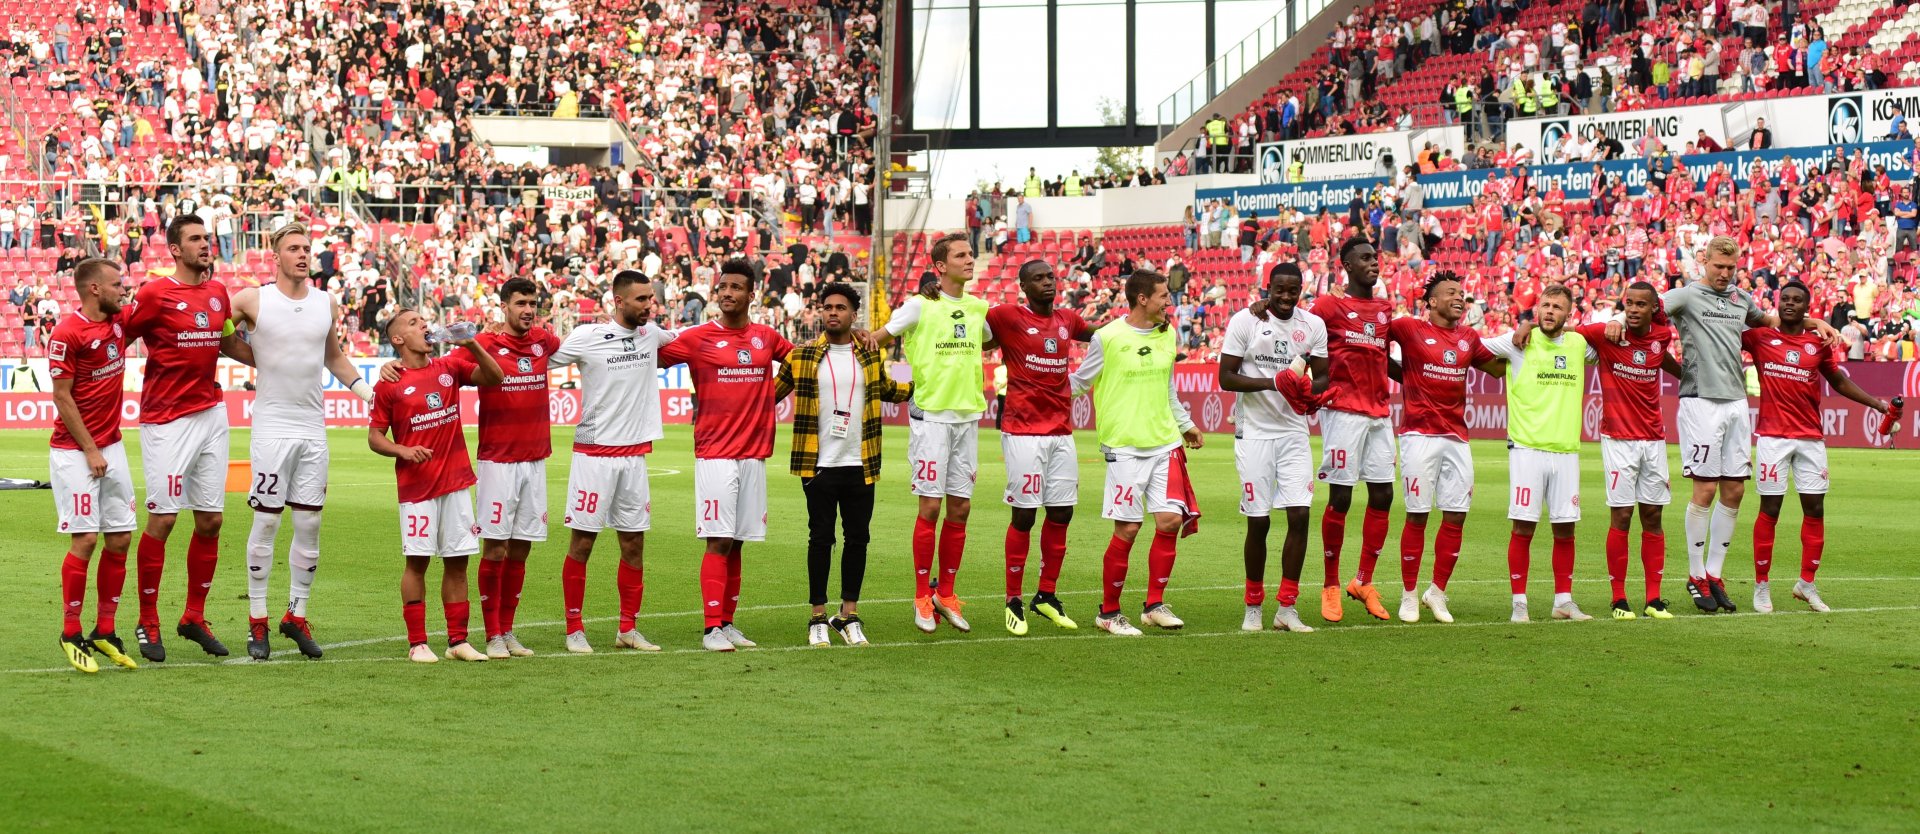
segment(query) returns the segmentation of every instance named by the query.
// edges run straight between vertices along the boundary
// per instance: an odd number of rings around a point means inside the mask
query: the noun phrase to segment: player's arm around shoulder
[[[876,397],[882,401],[896,404],[908,402],[912,397],[914,385],[910,382],[902,383],[894,379],[889,369],[885,355],[878,350],[860,350],[858,355],[868,382],[868,389],[873,392],[870,396]]]
[[[233,313],[230,321],[237,327],[244,324],[246,329],[251,329],[257,325],[259,308],[259,291],[257,287],[244,287],[232,296],[231,303]]]

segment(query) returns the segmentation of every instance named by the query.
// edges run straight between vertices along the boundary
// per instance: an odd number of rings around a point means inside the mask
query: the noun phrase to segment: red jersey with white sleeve
[[[471,384],[476,364],[460,351],[435,359],[422,368],[402,369],[398,380],[376,384],[370,415],[371,428],[390,432],[394,442],[406,446],[425,446],[433,452],[424,464],[395,459],[395,468],[399,502],[418,503],[473,486],[476,482],[461,425],[459,387]]]
[[[124,396],[123,391],[125,332],[118,313],[98,322],[92,321],[76,310],[67,315],[51,332],[47,346],[51,378],[73,380],[72,393],[83,423],[98,449],[121,441],[120,421]],[[52,448],[74,450],[81,448],[56,413],[51,444]]]
[[[1840,369],[1840,355],[1821,344],[1819,336],[1810,330],[1792,336],[1770,326],[1747,329],[1741,336],[1743,349],[1753,357],[1760,384],[1760,404],[1756,435],[1790,439],[1824,440],[1820,408],[1826,371]]]
[[[1606,323],[1595,323],[1575,328],[1598,361],[1603,413],[1601,432],[1603,436],[1617,440],[1664,440],[1666,435],[1661,407],[1661,365],[1674,336],[1670,327],[1654,323],[1645,335],[1637,335],[1623,328],[1622,340],[1613,343],[1605,338]]]
[[[774,362],[785,360],[793,345],[771,328],[755,322],[739,330],[724,328],[715,320],[679,332],[679,337],[659,350],[661,368],[685,362],[691,375],[695,401],[694,451],[697,459],[724,460],[763,459],[772,456],[776,406],[773,397],[775,387]]]
[[[1324,295],[1316,299],[1311,311],[1325,323],[1330,363],[1330,383],[1339,387],[1339,393],[1326,407],[1374,418],[1386,417],[1389,413],[1387,333],[1392,304],[1383,298],[1364,298]]]
[[[1008,390],[1000,425],[1007,434],[1031,436],[1067,435],[1072,433],[1069,364],[1072,343],[1090,339],[1092,331],[1077,312],[1056,307],[1049,316],[1041,316],[1023,304],[1002,304],[990,310],[986,317],[990,331],[998,342],[1007,373]]]
[[[549,406],[548,363],[560,344],[558,337],[543,328],[535,327],[519,338],[508,333],[482,333],[475,338],[482,348],[493,355],[506,374],[501,385],[479,387],[478,459],[491,462],[510,463],[543,460],[551,456],[551,422]]]
[[[216,376],[223,330],[231,315],[231,300],[226,286],[210,278],[196,284],[186,284],[167,276],[146,283],[137,291],[134,304],[126,317],[127,342],[144,338],[147,351],[141,395],[141,423],[162,424],[206,410],[225,402]]]
[[[1450,438],[1463,441],[1467,439],[1465,419],[1467,373],[1469,368],[1495,358],[1472,329],[1465,327],[1443,328],[1425,319],[1413,317],[1403,317],[1390,322],[1387,329],[1389,339],[1400,346],[1404,407],[1399,433]]]

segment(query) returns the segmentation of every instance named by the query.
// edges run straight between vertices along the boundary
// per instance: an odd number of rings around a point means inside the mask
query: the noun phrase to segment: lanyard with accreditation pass
[[[833,359],[834,351],[828,350],[825,363],[829,379],[829,387],[831,395],[831,407],[827,424],[829,435],[834,438],[847,438],[850,432],[851,416],[850,410],[858,378],[850,379],[848,394],[844,408],[838,391],[837,372]],[[854,360],[856,371],[859,367],[857,359],[849,349],[848,356]]]

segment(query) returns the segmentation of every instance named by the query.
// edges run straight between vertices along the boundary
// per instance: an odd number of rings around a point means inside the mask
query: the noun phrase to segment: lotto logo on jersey
[[[743,349],[736,350],[736,360],[738,365],[746,366],[752,364],[752,357],[750,351]]]
[[[531,358],[527,357],[519,357],[516,363],[517,371],[523,374],[532,372],[533,368],[533,363]]]
[[[1143,346],[1138,349],[1137,354],[1142,357],[1146,357],[1150,355],[1153,350],[1151,346]]]
[[[429,392],[426,396],[426,402],[429,409],[437,409],[441,408],[443,400],[439,392]]]
[[[1045,353],[1053,354],[1058,352],[1058,341],[1053,338],[1046,338],[1043,344]]]
[[[209,319],[208,314],[204,312],[196,311],[194,315],[195,326],[203,329],[209,326]]]

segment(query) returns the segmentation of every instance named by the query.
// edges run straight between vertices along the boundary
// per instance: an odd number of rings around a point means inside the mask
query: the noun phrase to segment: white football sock
[[[319,511],[290,510],[294,529],[289,553],[290,571],[289,611],[296,617],[305,618],[307,611],[307,606],[315,576],[319,554],[318,545],[321,516]]]
[[[1686,545],[1690,579],[1705,576],[1705,556],[1711,517],[1710,507],[1695,505],[1690,502],[1687,506],[1685,517]]]
[[[1553,594],[1553,601],[1555,606],[1570,603],[1573,601],[1571,593],[1557,593]]]
[[[247,544],[246,555],[248,579],[249,613],[251,618],[260,619],[267,617],[266,603],[268,583],[274,559],[274,546],[281,520],[280,513],[255,512]]]
[[[1712,509],[1706,559],[1706,576],[1720,578],[1737,522],[1738,510],[1724,505],[1716,501]]]

